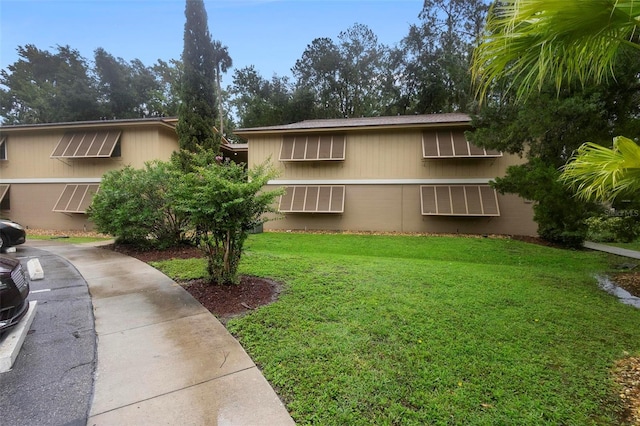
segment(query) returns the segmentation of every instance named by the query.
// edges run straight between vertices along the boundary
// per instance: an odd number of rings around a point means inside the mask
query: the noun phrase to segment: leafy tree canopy
[[[338,35],[338,45],[328,38],[316,38],[307,48],[291,70],[297,79],[296,87],[310,91],[316,98],[316,110],[320,118],[342,118],[379,115],[383,101],[381,97],[384,81],[389,73],[385,60],[388,48],[378,43],[377,37],[366,25],[356,24]]]
[[[572,121],[562,112],[552,119],[557,124],[550,129],[517,128],[513,133],[520,132],[515,148],[521,150],[525,143],[531,145],[531,161],[519,170],[539,170],[547,164],[556,166],[552,171],[560,177],[557,166],[561,165],[576,151],[576,156],[565,166],[561,178],[584,199],[608,200],[623,193],[634,196],[640,188],[640,147],[628,138],[615,137],[613,149],[603,147],[612,136],[629,131],[638,134],[638,40],[637,35],[640,4],[637,0],[577,0],[568,2],[553,0],[513,0],[496,2],[490,12],[482,42],[474,54],[473,71],[480,100],[490,105],[480,113],[485,116],[485,129],[478,132],[478,140],[489,143],[487,136],[493,134],[497,139],[502,132],[496,126],[487,124],[495,105],[508,98],[513,107],[531,111],[525,115],[534,123],[539,115],[558,112],[552,102],[538,103],[550,86],[555,89],[557,100],[577,113]],[[578,208],[567,209],[567,205],[579,207],[581,202],[567,187],[563,186],[564,194],[551,190],[561,185],[557,180],[547,180],[547,187],[564,201],[565,206],[538,193],[536,214],[543,208],[559,233],[572,234],[582,222],[575,214]],[[512,186],[498,180],[497,186],[508,192],[524,193],[528,187],[541,184],[533,172],[517,186],[517,173],[509,169],[506,180],[512,179]],[[615,73],[617,79],[611,83],[610,76]],[[532,112],[531,104],[541,106]]]
[[[146,67],[138,58],[130,62],[114,57],[101,48],[96,49],[93,63],[89,62],[70,46],[58,46],[54,52],[41,50],[32,45],[18,47],[19,59],[0,72],[0,115],[6,124],[26,124],[94,120],[102,118],[131,118],[153,116],[175,116],[177,112],[177,101],[175,87],[180,77],[180,64],[176,60],[169,63],[160,61],[152,67]]]
[[[32,45],[18,47],[19,59],[0,73],[0,108],[0,114],[7,124],[43,123],[98,119],[100,112],[96,87],[92,78],[86,60],[80,56],[79,52],[67,46],[57,46],[55,53],[41,50]]]

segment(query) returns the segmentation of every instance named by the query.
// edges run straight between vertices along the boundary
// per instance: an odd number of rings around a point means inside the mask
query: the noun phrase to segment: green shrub
[[[575,248],[581,247],[587,232],[587,227],[584,221],[594,209],[593,205],[583,202],[572,195],[574,194],[558,180],[559,172],[556,168],[539,159],[532,159],[526,164],[507,167],[507,174],[501,178],[496,178],[492,185],[501,193],[515,193],[526,199],[533,201],[534,219],[538,225],[538,233],[540,237],[548,241],[565,246]]]
[[[178,177],[171,163],[155,161],[146,164],[145,169],[135,169],[131,166],[108,172],[103,177],[99,192],[95,195],[88,211],[90,219],[94,221],[99,232],[113,235],[119,243],[128,243],[143,247],[150,246],[162,248],[178,244],[184,240],[187,222],[185,217],[174,210],[170,191]]]
[[[610,215],[599,216],[586,219],[586,223],[588,227],[587,239],[596,242],[618,242],[627,243],[636,240],[640,235],[640,222],[637,217],[621,215],[618,216],[609,214]]]
[[[263,190],[264,185],[275,176],[275,171],[263,165],[251,170],[232,162],[223,162],[200,166],[194,166],[192,172],[182,175],[173,191],[176,202],[176,210],[189,219],[191,229],[195,229],[198,246],[205,252],[208,260],[207,269],[211,283],[232,284],[237,282],[237,270],[244,243],[250,231],[264,222],[264,214],[272,211],[275,198],[281,194],[281,190],[269,191]]]

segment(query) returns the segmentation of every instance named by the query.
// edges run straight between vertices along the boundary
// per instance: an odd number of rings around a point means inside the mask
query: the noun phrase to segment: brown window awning
[[[281,147],[279,161],[318,161],[341,160],[345,160],[345,153],[346,139],[344,135],[323,135],[317,136],[314,135],[310,136],[284,136]]]
[[[99,191],[99,184],[67,184],[55,205],[53,209],[54,212],[73,213],[85,213],[92,201],[93,195]]]
[[[338,186],[320,185],[318,186],[289,186],[285,187],[285,194],[281,196],[279,206],[280,211],[286,213],[344,213],[345,186]]]
[[[4,207],[9,204],[9,185],[1,184],[0,187],[0,210],[8,210],[8,208]],[[6,196],[6,201],[5,199]]]
[[[7,160],[7,145],[6,141],[7,137],[5,136],[1,137],[0,138],[0,160]]]
[[[454,129],[456,130],[433,130],[423,132],[422,137],[423,158],[488,158],[501,157],[502,153],[495,150],[489,150],[482,148],[476,146],[466,140],[463,130]]]
[[[423,185],[420,187],[421,193],[421,203],[422,215],[463,216],[500,216],[497,194],[495,190],[488,185]]]
[[[58,143],[51,155],[52,158],[107,158],[113,156],[117,144],[121,135],[121,131],[117,130],[110,130],[108,131],[66,132]]]

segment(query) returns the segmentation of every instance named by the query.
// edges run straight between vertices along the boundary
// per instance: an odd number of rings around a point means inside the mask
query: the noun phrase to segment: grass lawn
[[[616,359],[640,354],[640,311],[621,303],[597,288],[594,272],[607,270],[608,257],[601,253],[566,251],[509,240],[444,237],[266,233],[250,236],[241,265],[242,273],[273,278],[286,284],[279,301],[227,324],[283,399],[296,423],[331,425],[407,424],[452,425],[619,425],[620,404],[610,371]]]
[[[101,241],[107,241],[113,238],[107,237],[81,236],[58,236],[35,234],[27,233],[27,240],[54,240],[60,242],[72,244],[78,244],[94,242]]]

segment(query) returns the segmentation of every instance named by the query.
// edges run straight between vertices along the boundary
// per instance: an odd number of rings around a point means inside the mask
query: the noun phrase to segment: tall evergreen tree
[[[217,115],[215,82],[216,72],[215,54],[210,33],[208,29],[207,16],[203,0],[186,0],[185,14],[186,18],[184,34],[184,46],[182,55],[183,71],[181,86],[181,103],[179,109],[179,118],[176,130],[178,135],[181,150],[192,152],[209,151],[218,152],[220,144],[220,137],[214,131]],[[188,156],[182,156],[186,160]]]

